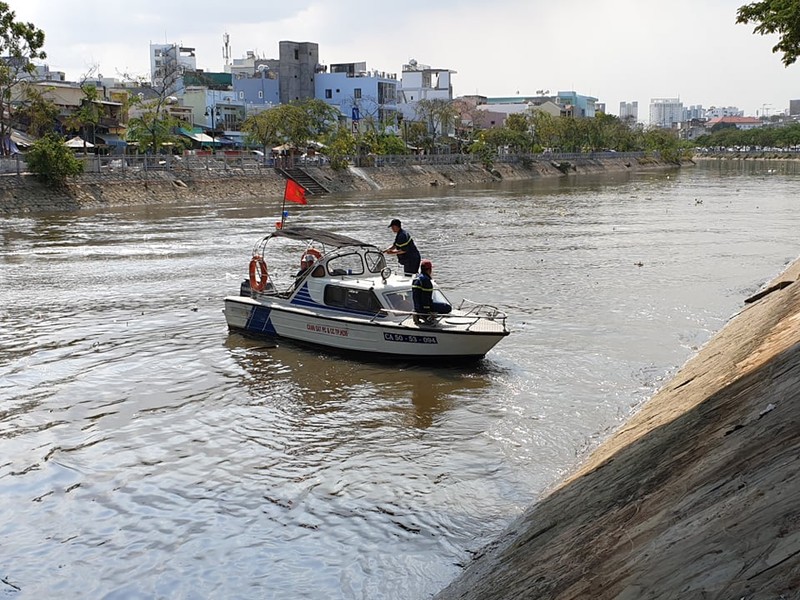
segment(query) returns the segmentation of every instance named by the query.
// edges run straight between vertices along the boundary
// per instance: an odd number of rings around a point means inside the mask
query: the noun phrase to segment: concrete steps
[[[294,180],[297,183],[304,187],[308,194],[313,195],[328,194],[329,190],[305,171],[304,169],[297,167],[293,167],[289,168],[276,168],[277,171],[286,178]]]

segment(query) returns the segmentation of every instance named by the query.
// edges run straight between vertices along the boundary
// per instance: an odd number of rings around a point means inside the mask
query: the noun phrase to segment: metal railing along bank
[[[242,154],[234,155],[221,153],[209,154],[202,155],[100,155],[76,156],[84,165],[84,172],[93,174],[158,171],[231,171],[256,173],[276,168],[313,167],[329,164],[328,158],[322,156],[310,157],[271,157]],[[364,167],[391,167],[417,165],[483,164],[483,158],[477,155],[463,154],[436,154],[376,155],[368,154],[348,157],[349,165]],[[614,159],[629,160],[644,157],[645,152],[611,152],[565,153],[546,152],[539,154],[499,154],[492,157],[493,163],[521,163],[539,161],[560,161],[602,159]],[[20,174],[29,171],[21,154],[0,159],[0,174]]]

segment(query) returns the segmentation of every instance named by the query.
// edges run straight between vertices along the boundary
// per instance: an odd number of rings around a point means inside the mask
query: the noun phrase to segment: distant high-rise
[[[638,122],[638,101],[630,102],[626,102],[622,101],[624,102],[620,102],[619,113],[619,118],[624,121]]]
[[[683,105],[679,98],[652,98],[650,105],[650,125],[652,126],[670,129],[675,128],[683,121]]]
[[[703,120],[707,118],[707,112],[702,105],[691,105],[684,110],[684,116],[683,121]]]
[[[796,115],[800,115],[800,99],[796,99],[794,100],[790,100],[789,109],[789,114],[793,116]]]

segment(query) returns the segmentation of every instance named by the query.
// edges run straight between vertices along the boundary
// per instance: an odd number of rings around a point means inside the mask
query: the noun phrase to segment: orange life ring
[[[266,287],[268,279],[268,274],[266,262],[261,256],[255,255],[251,260],[249,266],[249,279],[251,289],[259,292],[263,291]]]
[[[321,252],[314,248],[310,247],[303,252],[302,260],[305,260],[305,257],[309,255],[314,256],[316,260],[320,260],[322,256]]]

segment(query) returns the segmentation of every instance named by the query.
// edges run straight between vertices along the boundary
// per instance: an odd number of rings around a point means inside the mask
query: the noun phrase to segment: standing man
[[[447,314],[451,312],[452,308],[448,303],[434,301],[433,296],[434,288],[432,280],[432,262],[427,259],[421,260],[420,272],[414,279],[412,283],[412,293],[414,305],[415,319],[416,322],[423,320],[430,322],[433,314]]]
[[[403,266],[405,275],[414,275],[419,271],[421,256],[410,234],[406,231],[402,229],[402,225],[400,219],[393,219],[389,226],[396,235],[393,245],[383,251],[385,253],[397,255],[399,263]]]

